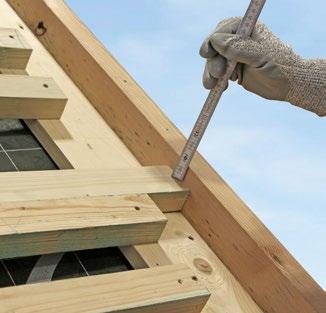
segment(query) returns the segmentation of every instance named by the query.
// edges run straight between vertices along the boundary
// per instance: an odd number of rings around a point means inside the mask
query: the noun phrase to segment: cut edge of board
[[[22,75],[14,75],[0,74],[0,118],[5,119],[52,119],[59,120],[63,113],[68,100],[61,90],[52,78],[48,77],[37,77]]]
[[[29,61],[30,57],[32,53],[32,49],[24,38],[19,31],[20,30],[9,28],[0,28],[0,68],[14,69],[21,70],[25,70]]]

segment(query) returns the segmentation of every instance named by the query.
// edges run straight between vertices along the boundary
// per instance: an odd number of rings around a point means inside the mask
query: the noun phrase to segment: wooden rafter
[[[155,105],[62,1],[42,0],[29,1],[25,0],[7,0],[33,32],[42,22],[47,31],[39,39],[88,98],[109,125],[143,165],[168,164],[173,167],[186,140],[176,128]],[[323,312],[326,307],[325,293],[298,263],[198,153],[193,162],[184,185],[193,192],[182,211],[202,237],[229,268],[260,306],[267,312],[294,313],[299,312]]]

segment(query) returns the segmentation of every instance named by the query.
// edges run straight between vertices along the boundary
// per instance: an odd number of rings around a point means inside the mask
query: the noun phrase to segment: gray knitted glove
[[[292,104],[313,112],[321,116],[326,116],[326,60],[305,60],[293,52],[291,47],[283,43],[263,24],[258,22],[250,39],[242,39],[239,35],[235,35],[241,19],[239,18],[231,18],[221,22],[216,29],[204,42],[200,50],[201,56],[207,59],[203,80],[205,88],[210,89],[214,87],[218,79],[225,73],[226,67],[226,59],[237,61],[239,63],[231,78],[233,81],[238,80],[238,83],[248,90],[267,99],[287,101]]]

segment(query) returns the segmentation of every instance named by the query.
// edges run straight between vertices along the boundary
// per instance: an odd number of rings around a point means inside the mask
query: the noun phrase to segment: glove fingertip
[[[240,17],[233,17],[220,21],[217,26],[215,31],[219,33],[229,33],[231,34],[236,32],[241,22],[242,18]]]
[[[203,43],[201,47],[200,48],[199,52],[200,56],[207,59],[207,58],[211,58],[215,56],[216,56],[217,52],[216,51],[212,46],[208,37]]]
[[[207,82],[209,81],[204,81],[203,84],[204,88],[208,90],[209,90],[213,89],[216,85],[217,83],[217,79],[214,79],[214,81],[211,81]]]
[[[213,48],[220,53],[225,51],[228,46],[230,45],[230,41],[233,40],[234,40],[239,36],[235,34],[219,33],[215,33],[210,37],[210,41]]]
[[[215,87],[215,86],[217,83],[218,79],[215,78],[209,75],[205,75],[204,73],[203,81],[203,85],[205,89],[210,90]]]
[[[219,79],[226,71],[227,64],[227,60],[223,57],[220,55],[217,56],[208,60],[207,63],[207,69],[212,77]]]

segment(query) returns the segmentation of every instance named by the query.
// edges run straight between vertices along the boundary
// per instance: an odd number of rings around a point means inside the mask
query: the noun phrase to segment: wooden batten
[[[26,76],[24,71],[26,68],[30,58],[32,50],[18,30],[6,28],[0,28],[0,75],[0,104],[0,119],[10,118],[17,119],[60,119],[63,113],[67,100],[66,96],[62,92],[52,78],[38,77],[32,77]]]
[[[24,70],[26,67],[30,58],[32,52],[31,48],[23,37],[17,29],[0,28],[0,68]]]
[[[171,171],[168,167],[162,166],[156,167],[127,168],[115,169],[99,169],[83,170],[77,169],[73,170],[22,172],[16,172],[0,173],[0,196],[1,202],[28,201],[63,199],[82,197],[106,196],[132,194],[147,194],[152,195],[154,200],[159,204],[163,211],[170,210],[172,206],[177,210],[176,206],[182,207],[188,195],[188,191],[177,184],[171,177]]]
[[[77,198],[61,200],[50,200],[22,202],[0,203],[0,259],[79,250],[140,244],[158,242],[167,220],[163,214],[148,197],[139,195],[126,195],[124,196],[98,197]]]
[[[18,119],[60,119],[65,107],[67,100],[66,96],[62,92],[52,78],[40,77],[33,77],[22,75],[4,75],[0,75],[0,118],[3,119],[7,118]]]
[[[183,265],[173,265],[161,267],[111,274],[72,279],[61,281],[14,287],[0,289],[0,313],[14,312],[35,313],[52,312],[69,313],[73,312],[120,313],[148,313],[152,312],[161,313],[200,313],[208,300],[209,292],[194,276],[193,272]]]

